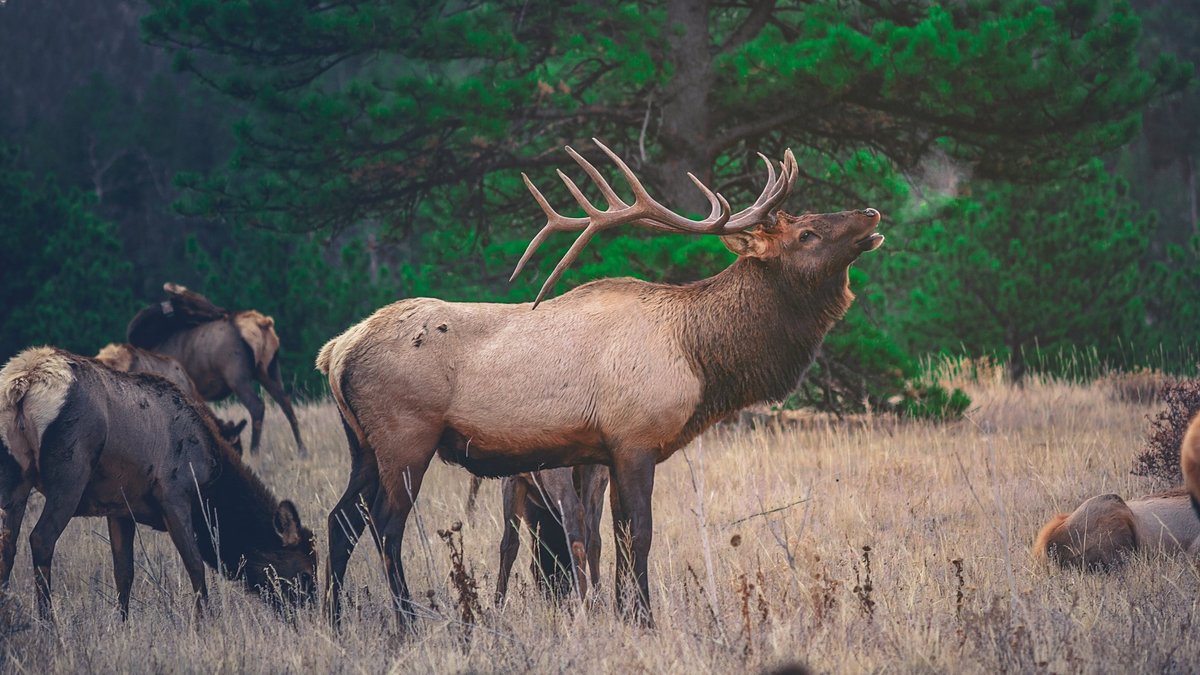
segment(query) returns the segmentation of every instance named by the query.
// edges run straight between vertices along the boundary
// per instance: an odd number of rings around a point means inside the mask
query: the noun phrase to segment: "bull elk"
[[[38,610],[43,617],[50,617],[51,565],[58,538],[72,517],[107,517],[121,615],[126,617],[134,569],[133,546],[136,522],[167,532],[182,559],[199,602],[206,598],[205,563],[242,582],[248,592],[283,590],[294,600],[307,600],[313,595],[316,554],[311,532],[302,526],[295,506],[289,501],[278,502],[220,435],[210,412],[160,376],[114,371],[97,361],[52,348],[42,347],[22,351],[0,370],[0,432],[9,451],[0,463],[0,543],[0,586],[8,585],[15,549],[30,490],[36,489],[46,497],[42,513],[29,538],[35,572]]]
[[[875,209],[795,216],[775,209],[788,195],[798,173],[795,158],[787,151],[778,175],[769,160],[767,184],[752,206],[733,214],[727,201],[692,177],[711,205],[710,216],[698,222],[669,211],[650,196],[626,164],[599,141],[599,148],[617,165],[635,195],[631,205],[618,196],[593,165],[569,147],[567,151],[602,192],[608,208],[596,208],[564,173],[559,175],[587,216],[574,218],[559,215],[525,176],[526,185],[548,217],[514,270],[514,278],[540,244],[553,232],[580,232],[579,237],[550,274],[533,304],[464,304],[419,297],[390,304],[324,345],[316,365],[326,375],[347,432],[352,465],[348,487],[329,517],[328,611],[335,624],[339,615],[339,592],[353,544],[367,524],[357,505],[362,504],[376,531],[399,623],[406,624],[413,610],[400,556],[405,525],[433,455],[482,477],[581,464],[604,464],[611,469],[610,501],[616,538],[632,545],[618,551],[615,589],[619,611],[627,613],[625,583],[636,580],[635,609],[638,619],[651,624],[647,567],[652,535],[651,500],[656,466],[726,414],[758,401],[783,398],[797,386],[826,333],[851,305],[848,268],[862,253],[878,248],[884,239],[875,231],[881,216]],[[627,223],[661,232],[719,236],[738,260],[715,276],[684,285],[669,285],[624,278],[598,279],[542,303],[560,275],[595,233]]]

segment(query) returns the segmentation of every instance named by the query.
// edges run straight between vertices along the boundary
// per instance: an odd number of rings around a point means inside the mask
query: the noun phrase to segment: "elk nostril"
[[[879,216],[879,212],[872,208],[868,208],[861,211],[862,214],[868,217],[875,217]]]

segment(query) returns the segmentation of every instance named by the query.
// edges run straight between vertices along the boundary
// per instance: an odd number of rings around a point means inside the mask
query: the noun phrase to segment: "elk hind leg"
[[[35,580],[39,616],[43,619],[51,619],[51,565],[58,539],[78,508],[80,501],[90,479],[92,462],[99,454],[103,441],[98,438],[100,431],[85,418],[72,427],[56,420],[45,432],[39,452],[42,462],[40,468],[41,490],[46,497],[42,512],[29,537]]]
[[[303,457],[308,457],[308,452],[303,441],[296,416],[289,398],[284,389],[280,369],[278,363],[278,356],[276,356],[269,365],[265,373],[260,372],[258,378],[263,386],[280,407],[289,423],[296,443],[298,456]]]
[[[376,535],[392,595],[398,626],[405,627],[414,616],[414,608],[404,574],[402,558],[403,537],[409,515],[418,496],[424,475],[435,453],[438,440],[442,432],[441,426],[423,423],[417,420],[396,420],[388,428],[394,432],[389,438],[376,442],[374,435],[370,436],[380,470],[380,487],[371,510],[371,518],[376,527]]]
[[[251,446],[251,454],[257,453],[260,445],[265,409],[264,403],[255,390],[253,381],[249,376],[240,378],[233,383],[231,388],[238,399],[246,408],[251,418],[252,431]]]
[[[351,474],[347,488],[328,516],[329,559],[326,571],[326,614],[333,625],[340,625],[341,613],[341,594],[347,565],[359,538],[368,525],[369,509],[379,490],[379,473],[373,454],[361,448],[356,435],[343,420],[351,451],[352,461]]]
[[[17,543],[26,509],[31,485],[28,481],[22,481],[9,494],[0,499],[0,594],[7,590],[15,559]]]

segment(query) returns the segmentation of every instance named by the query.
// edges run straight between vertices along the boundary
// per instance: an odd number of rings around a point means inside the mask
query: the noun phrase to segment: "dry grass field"
[[[548,606],[530,582],[526,551],[517,559],[515,588],[503,610],[491,608],[501,527],[498,481],[486,481],[479,511],[460,530],[466,565],[477,581],[483,609],[473,628],[460,621],[458,590],[450,583],[451,555],[438,531],[461,519],[469,474],[434,460],[407,535],[407,574],[425,615],[412,635],[397,634],[385,597],[387,585],[369,539],[356,550],[348,578],[351,595],[343,634],[333,632],[314,610],[286,623],[229,583],[209,577],[213,595],[209,616],[198,623],[191,614],[184,571],[166,535],[139,528],[138,567],[129,623],[119,620],[103,520],[74,520],[59,544],[54,568],[56,623],[41,623],[32,617],[32,576],[24,533],[10,595],[0,607],[0,671],[27,673],[66,672],[754,672],[799,660],[816,672],[1125,672],[1200,673],[1197,566],[1180,558],[1137,559],[1117,573],[1088,575],[1041,569],[1028,556],[1030,538],[1055,510],[1072,510],[1083,498],[1107,491],[1135,497],[1161,488],[1128,473],[1153,407],[1117,402],[1103,388],[1034,381],[1020,391],[991,381],[965,384],[975,401],[969,420],[946,424],[821,425],[793,430],[715,430],[660,467],[655,494],[655,536],[651,565],[656,630],[627,625],[612,615],[612,531],[605,526],[604,581],[594,605],[573,611]],[[266,425],[265,451],[250,461],[279,496],[294,499],[325,550],[325,514],[341,493],[348,473],[345,441],[333,407],[328,403],[306,406],[299,412],[312,457],[297,461],[282,415],[272,409]],[[35,496],[25,533],[36,520],[41,500]]]

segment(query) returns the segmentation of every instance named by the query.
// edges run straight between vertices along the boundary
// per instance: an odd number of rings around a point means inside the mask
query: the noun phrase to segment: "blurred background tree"
[[[140,300],[153,300],[166,277],[197,286],[228,307],[254,306],[277,317],[287,360],[304,386],[315,384],[307,365],[320,342],[390,298],[428,294],[453,299],[527,300],[569,240],[550,241],[535,272],[508,286],[507,273],[542,218],[518,178],[526,170],[545,190],[569,161],[559,148],[567,143],[595,159],[588,137],[600,137],[627,159],[661,200],[687,212],[703,206],[684,173],[692,170],[737,205],[751,199],[764,178],[754,151],[777,157],[786,146],[795,149],[803,172],[787,208],[794,211],[876,207],[889,215],[887,247],[864,259],[854,281],[860,300],[827,344],[804,399],[840,409],[885,401],[918,375],[917,357],[932,350],[1006,351],[1011,345],[991,339],[950,340],[958,295],[932,307],[911,270],[923,268],[955,289],[965,267],[943,254],[944,234],[966,226],[995,242],[1003,218],[986,211],[1022,212],[1022,200],[1042,204],[1050,220],[1065,207],[1025,194],[1047,182],[1070,194],[1089,195],[1087,182],[1110,185],[1093,159],[1126,176],[1143,212],[1124,204],[1112,218],[1077,225],[1097,240],[1141,231],[1133,300],[1117,322],[1093,313],[1099,342],[1119,323],[1121,340],[1176,340],[1193,327],[1147,284],[1162,277],[1187,294],[1186,238],[1177,232],[1187,188],[1175,191],[1162,231],[1147,231],[1162,166],[1187,166],[1152,149],[1150,129],[1194,131],[1192,71],[1195,25],[1184,8],[1083,0],[1051,6],[1016,0],[957,3],[899,2],[471,2],[123,0],[115,12],[72,0],[53,10],[31,0],[11,0],[0,9],[0,78],[14,97],[0,102],[0,128],[17,151],[17,165],[98,195],[94,210],[114,223],[133,271],[129,289]],[[622,231],[595,241],[558,290],[601,275],[630,274],[651,280],[684,281],[712,273],[731,260],[718,241]],[[1035,330],[1064,344],[1089,331],[1074,324]],[[1110,267],[1126,269],[1127,251],[1111,246],[1092,251],[1116,255]],[[565,207],[570,197],[556,187],[547,196]]]

